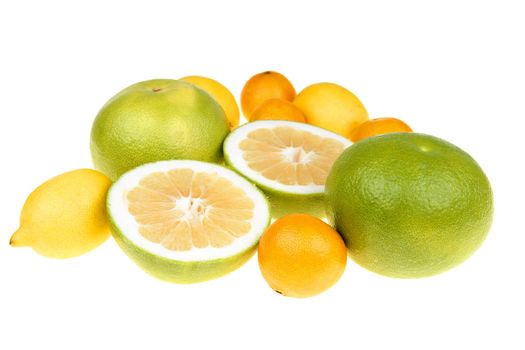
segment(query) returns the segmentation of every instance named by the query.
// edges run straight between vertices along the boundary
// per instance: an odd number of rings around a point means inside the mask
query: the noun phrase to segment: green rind
[[[276,191],[266,187],[249,179],[251,181],[255,183],[266,195],[270,204],[271,216],[275,219],[290,214],[307,214],[321,218],[325,217],[324,193],[302,195]]]
[[[132,242],[121,232],[112,220],[112,235],[117,243],[128,257],[147,273],[156,278],[169,282],[183,284],[189,284],[207,281],[216,278],[223,276],[235,270],[247,262],[254,253],[257,243],[241,253],[225,258],[203,261],[182,261],[170,259],[153,254],[139,247]]]
[[[143,164],[160,160],[183,159],[190,159],[218,163],[222,162],[222,142],[230,131],[227,118],[222,108],[210,95],[203,90],[183,81],[159,79],[137,83],[123,90],[113,97],[101,108],[92,126],[90,147],[93,162],[96,168],[104,173],[114,181],[127,171]],[[152,92],[158,88],[164,89],[160,92]]]
[[[232,170],[249,181],[255,184],[266,196],[270,205],[270,210],[272,218],[275,219],[290,214],[309,214],[321,218],[325,217],[325,208],[324,193],[304,194],[300,194],[278,191],[275,190],[261,184],[245,175],[236,168],[227,153],[223,151],[224,155],[225,165]]]
[[[450,143],[428,135],[403,133],[373,137],[357,143],[345,150],[333,166],[326,183],[326,201],[328,218],[343,237],[353,260],[365,268],[382,275],[399,278],[418,278],[432,276],[446,271],[462,263],[478,249],[486,237],[491,226],[493,211],[492,191],[488,179],[479,166],[468,154]],[[438,172],[441,176],[434,177],[436,166],[441,167]],[[399,161],[408,157],[408,162]]]

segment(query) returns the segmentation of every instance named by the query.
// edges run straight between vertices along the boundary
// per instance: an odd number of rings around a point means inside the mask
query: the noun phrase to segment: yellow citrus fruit
[[[251,121],[262,120],[284,120],[300,122],[306,122],[304,114],[291,102],[285,100],[279,99],[271,99],[262,103],[256,108],[251,117]]]
[[[377,119],[372,119],[365,122],[360,125],[351,133],[350,138],[353,142],[357,142],[366,138],[374,136],[388,133],[401,132],[412,132],[412,130],[407,124],[400,120],[396,118],[375,118]]]
[[[20,227],[12,236],[10,242],[11,246],[29,246],[42,255],[54,258],[65,258],[74,257],[85,253],[95,248],[104,242],[110,236],[110,229],[106,211],[106,197],[111,181],[104,175],[97,171],[89,169],[81,169],[62,174],[45,182],[30,194],[24,205],[20,219]]]
[[[305,214],[291,214],[276,220],[266,231],[260,239],[258,250],[258,261],[263,276],[272,289],[281,294],[294,297],[309,297],[320,293],[329,288],[337,282],[345,270],[347,258],[346,247],[340,235],[330,226],[319,219]]]
[[[359,125],[368,119],[368,113],[362,103],[353,93],[341,86],[331,83],[318,83],[309,86],[302,90],[295,98],[294,103],[305,115],[308,123],[333,131],[349,138],[353,130]]]
[[[248,120],[251,120],[251,116],[255,109],[263,102],[269,99],[277,98],[292,102],[296,95],[295,89],[289,80],[283,75],[277,72],[271,71],[267,71],[255,75],[247,81],[241,93],[241,106],[243,113]]]
[[[180,79],[196,86],[208,92],[219,104],[223,109],[229,122],[230,129],[232,129],[239,125],[240,113],[239,108],[235,99],[231,92],[223,85],[217,81],[209,78],[198,76],[188,76]]]

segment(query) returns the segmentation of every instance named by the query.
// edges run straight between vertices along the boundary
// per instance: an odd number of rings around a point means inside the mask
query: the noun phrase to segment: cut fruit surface
[[[251,228],[250,220],[253,216],[254,203],[244,192],[230,181],[214,172],[197,172],[189,168],[183,168],[160,172],[155,172],[142,178],[136,187],[127,192],[128,210],[139,226],[139,233],[145,238],[152,242],[157,243],[172,251],[185,251],[195,248],[214,247],[219,248],[231,244],[235,239],[248,233]]]
[[[220,275],[230,271],[236,256],[245,259],[247,251],[252,251],[269,221],[269,208],[263,194],[253,185],[230,170],[214,164],[185,160],[175,160],[146,164],[125,174],[112,186],[108,198],[108,212],[113,222],[115,237],[126,253],[136,260],[146,255],[150,261],[156,257],[169,261],[178,266],[172,270],[152,272],[149,268],[160,268],[162,264],[149,261],[147,270],[162,278],[179,282],[192,282],[203,279],[199,277]],[[181,273],[172,271],[184,270],[184,262],[191,262],[188,271]],[[206,263],[199,268],[199,262]],[[143,266],[144,261],[139,261],[139,265]]]
[[[287,121],[273,121],[268,120],[248,123],[234,130],[226,139],[224,145],[224,152],[227,163],[237,171],[257,184],[269,195],[272,203],[272,212],[285,213],[277,207],[289,206],[289,202],[300,201],[300,207],[292,206],[295,211],[310,213],[313,205],[306,202],[316,202],[316,197],[322,196],[325,182],[332,165],[345,148],[353,144],[348,139],[327,130],[307,124]],[[275,198],[284,196],[281,201]]]

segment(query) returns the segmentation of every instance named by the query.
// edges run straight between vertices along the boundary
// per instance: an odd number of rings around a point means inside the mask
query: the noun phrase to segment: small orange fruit
[[[261,103],[269,99],[278,98],[292,102],[296,95],[295,89],[289,80],[283,75],[277,72],[271,71],[267,71],[255,75],[247,81],[241,93],[241,108],[246,118],[250,120],[253,112]]]
[[[336,283],[343,273],[346,267],[347,255],[346,247],[340,235],[329,225],[317,218],[304,214],[291,214],[276,220],[266,231],[260,239],[258,250],[258,261],[263,276],[272,289],[281,294],[293,297],[309,297],[320,293],[326,290]]]
[[[412,130],[407,124],[400,120],[396,118],[392,118],[378,118],[369,120],[365,122],[360,125],[351,133],[350,138],[353,142],[357,142],[361,140],[369,137],[378,135],[382,134],[398,132],[412,132]]]
[[[304,114],[291,102],[282,99],[274,98],[275,99],[270,99],[260,104],[251,115],[251,121],[262,120],[284,120],[300,122],[306,122]]]

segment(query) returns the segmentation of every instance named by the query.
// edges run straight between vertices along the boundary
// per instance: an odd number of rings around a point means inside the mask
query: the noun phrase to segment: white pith
[[[153,254],[170,259],[182,261],[201,261],[225,258],[238,254],[255,245],[265,229],[269,221],[269,208],[263,194],[252,184],[234,172],[218,165],[198,161],[186,160],[172,160],[147,164],[139,167],[123,175],[111,188],[107,198],[109,215],[121,233],[134,244]],[[181,168],[190,168],[194,171],[216,172],[220,176],[229,180],[237,187],[243,190],[254,203],[253,217],[250,221],[251,227],[250,231],[237,239],[227,246],[219,248],[210,247],[200,248],[193,248],[187,251],[176,251],[168,249],[143,237],[138,230],[139,226],[133,215],[129,213],[127,195],[128,191],[136,187],[144,176],[158,171],[162,172]],[[183,199],[177,203],[177,207],[188,209],[185,214],[189,218],[195,215],[199,208],[199,198],[185,204]]]
[[[260,173],[250,168],[247,163],[243,158],[239,145],[246,137],[247,134],[253,130],[271,128],[279,126],[285,126],[304,131],[326,138],[330,138],[339,141],[344,145],[345,149],[353,143],[346,138],[340,135],[325,129],[304,123],[276,120],[264,120],[262,121],[256,121],[245,124],[232,131],[225,141],[224,146],[224,152],[230,164],[239,172],[261,186],[281,192],[296,194],[319,194],[324,192],[325,186],[312,184],[310,185],[286,185],[267,178]],[[286,159],[290,160],[294,158],[301,163],[306,163],[311,155],[297,147],[289,147],[283,149],[283,154]]]

